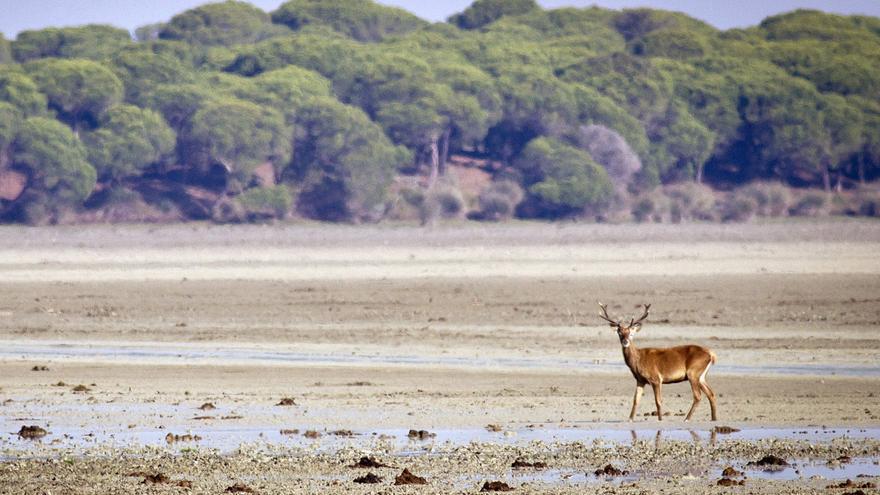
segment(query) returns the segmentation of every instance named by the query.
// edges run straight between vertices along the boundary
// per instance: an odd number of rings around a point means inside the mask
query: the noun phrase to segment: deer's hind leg
[[[709,399],[711,411],[711,417],[712,421],[717,421],[716,398],[713,390],[711,389],[706,381],[706,375],[708,371],[711,364],[709,364],[699,377],[699,383],[700,387]]]
[[[693,395],[693,403],[686,416],[685,421],[690,421],[691,418],[696,409],[699,404],[702,395],[701,390],[701,385],[698,377],[688,377],[688,380],[691,386]]]

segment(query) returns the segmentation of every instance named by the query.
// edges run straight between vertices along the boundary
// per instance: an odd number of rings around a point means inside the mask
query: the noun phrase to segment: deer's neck
[[[630,369],[634,371],[638,369],[640,357],[640,353],[632,341],[630,339],[630,344],[624,348],[622,345],[622,349],[625,362]]]

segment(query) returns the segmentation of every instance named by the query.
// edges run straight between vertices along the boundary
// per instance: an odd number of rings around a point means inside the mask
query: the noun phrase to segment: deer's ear
[[[641,328],[641,323],[637,323],[631,327],[630,326],[630,330],[633,330],[638,333]]]

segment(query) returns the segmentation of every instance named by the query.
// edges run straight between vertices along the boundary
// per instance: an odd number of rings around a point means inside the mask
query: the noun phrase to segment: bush
[[[790,214],[794,216],[817,217],[828,213],[828,194],[820,191],[809,191],[801,195],[790,210]]]
[[[490,221],[499,221],[509,219],[513,217],[517,206],[524,198],[524,193],[521,187],[514,182],[506,180],[494,182],[479,195],[479,202],[480,210],[472,217],[476,219]]]
[[[874,217],[880,217],[880,191],[864,189],[861,189],[856,192],[855,197],[857,208],[857,213],[859,216]]]
[[[646,222],[662,223],[669,218],[670,208],[670,203],[669,198],[658,189],[637,198],[632,208],[632,213],[633,217],[636,221],[641,223]]]
[[[465,201],[460,191],[456,188],[450,185],[437,184],[435,187],[428,191],[420,208],[420,219],[423,225],[430,224],[440,218],[446,219],[460,217],[465,208]]]
[[[218,223],[240,223],[245,221],[247,216],[245,209],[236,198],[223,197],[212,206],[211,219]]]
[[[771,217],[779,217],[787,215],[792,201],[792,194],[790,188],[775,182],[755,182],[738,189],[737,193],[751,197],[755,200],[757,209],[756,214],[760,216]]]
[[[675,223],[694,220],[703,221],[712,221],[716,219],[716,193],[708,186],[692,182],[686,182],[664,187],[663,192],[669,199],[669,208],[670,220]]]
[[[732,193],[728,197],[721,205],[720,210],[720,220],[724,222],[745,222],[751,220],[755,215],[758,209],[758,202],[752,197],[747,195]]]
[[[290,210],[293,203],[293,198],[290,190],[285,185],[270,187],[258,187],[249,189],[242,193],[237,199],[243,209],[248,220],[252,221],[261,219],[284,218]]]

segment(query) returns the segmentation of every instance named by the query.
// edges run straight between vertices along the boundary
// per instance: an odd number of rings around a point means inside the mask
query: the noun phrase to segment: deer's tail
[[[711,364],[715,364],[717,359],[717,354],[716,356],[715,352],[710,350],[709,352],[710,358],[710,362]]]

